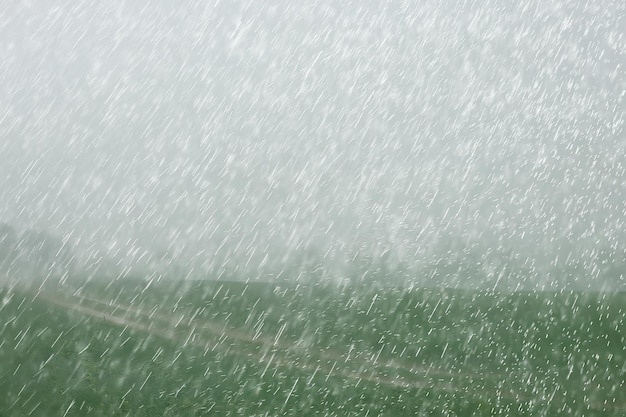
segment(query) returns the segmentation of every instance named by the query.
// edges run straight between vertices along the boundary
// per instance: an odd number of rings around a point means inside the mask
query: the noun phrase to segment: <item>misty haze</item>
[[[0,12],[0,386],[9,388],[0,403],[0,417],[29,415],[436,416],[626,416],[626,105],[626,7],[622,2],[593,0],[441,2],[287,1],[53,1],[7,3]]]

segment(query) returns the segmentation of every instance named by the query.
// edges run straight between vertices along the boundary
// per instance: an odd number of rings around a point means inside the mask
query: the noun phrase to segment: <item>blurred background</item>
[[[328,279],[413,285],[521,289],[626,289],[626,143],[624,127],[626,5],[617,1],[442,2],[282,1],[108,1],[51,1],[41,4],[8,1],[0,12],[0,211],[3,269],[14,271],[38,262],[49,272],[55,262],[94,275],[140,274],[162,278],[264,280]],[[44,240],[50,243],[49,255],[41,255]]]

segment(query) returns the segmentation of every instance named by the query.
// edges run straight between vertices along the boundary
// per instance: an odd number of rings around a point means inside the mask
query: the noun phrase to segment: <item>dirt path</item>
[[[265,372],[271,367],[295,368],[304,373],[308,373],[311,378],[315,375],[337,376],[352,381],[357,385],[363,381],[394,387],[426,389],[435,391],[455,393],[462,392],[470,395],[506,398],[518,401],[529,400],[519,393],[502,391],[496,392],[496,387],[489,389],[471,383],[472,375],[442,371],[438,369],[407,367],[391,362],[374,363],[354,356],[349,359],[337,352],[312,350],[307,348],[305,361],[298,353],[297,347],[268,337],[257,337],[244,331],[229,328],[224,324],[202,322],[198,324],[195,318],[174,320],[165,316],[126,305],[104,301],[93,297],[61,295],[46,291],[36,293],[36,298],[67,310],[72,310],[95,319],[173,341],[186,338],[182,346],[192,345],[206,350],[221,351],[227,354],[241,356],[265,364]],[[465,378],[464,382],[429,381],[429,377]],[[388,376],[388,369],[403,370],[406,376],[395,375]],[[91,303],[90,307],[83,305],[84,301]],[[116,314],[124,311],[125,315]],[[231,343],[225,343],[230,339]]]
[[[261,345],[267,348],[276,348],[285,351],[295,351],[299,349],[308,349],[307,354],[311,354],[309,347],[300,346],[296,344],[281,342],[280,338],[254,335],[250,332],[228,327],[228,323],[208,323],[204,321],[200,322],[195,315],[185,320],[184,315],[177,319],[172,319],[152,311],[147,311],[119,303],[106,302],[92,297],[81,295],[73,298],[85,301],[89,301],[109,308],[113,308],[117,311],[123,311],[136,316],[163,323],[176,328],[181,327],[193,329],[199,331],[203,330],[222,335],[241,342]],[[328,361],[346,362],[348,361],[357,362],[362,366],[400,370],[414,374],[419,374],[424,377],[431,376],[452,378],[501,379],[504,375],[488,375],[465,372],[454,372],[432,367],[409,365],[395,359],[385,360],[373,363],[365,358],[375,356],[377,352],[370,352],[359,354],[352,352],[342,353],[329,349],[316,350],[314,356],[320,359]]]
[[[33,289],[28,292],[33,298],[67,310],[111,324],[179,343],[182,348],[186,346],[220,352],[229,355],[235,355],[264,365],[263,375],[275,368],[291,368],[309,375],[309,384],[314,376],[339,377],[358,385],[361,381],[392,387],[426,389],[436,392],[462,393],[466,395],[490,398],[497,397],[522,402],[529,402],[532,398],[528,395],[471,383],[471,375],[443,371],[443,376],[450,377],[453,381],[428,381],[429,375],[441,376],[441,370],[431,370],[412,367],[406,367],[391,362],[374,364],[361,358],[352,357],[348,360],[345,356],[337,352],[316,350],[308,347],[306,351],[298,350],[297,346],[267,337],[256,337],[249,332],[228,328],[225,323],[207,323],[194,316],[184,320],[184,315],[175,319],[157,313],[118,303],[109,302],[92,297],[71,295]],[[587,407],[597,410],[607,410],[620,411],[626,409],[623,404],[588,403]],[[405,376],[389,376],[386,369],[398,369],[405,372]],[[465,378],[462,382],[455,378]],[[186,339],[181,344],[181,337]]]

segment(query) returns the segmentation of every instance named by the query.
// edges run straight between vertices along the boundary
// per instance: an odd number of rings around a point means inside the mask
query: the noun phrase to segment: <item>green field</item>
[[[63,285],[5,285],[0,294],[0,416],[280,416],[626,416],[626,293],[506,293],[448,290],[227,282],[149,283],[131,279],[112,282],[75,283]]]

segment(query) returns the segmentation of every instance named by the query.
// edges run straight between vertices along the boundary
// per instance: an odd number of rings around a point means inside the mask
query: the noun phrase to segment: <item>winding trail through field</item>
[[[367,382],[395,387],[424,389],[481,396],[497,396],[518,401],[526,399],[523,394],[491,390],[471,383],[472,375],[450,372],[434,368],[405,367],[393,362],[374,363],[353,355],[350,359],[335,351],[304,348],[281,342],[275,338],[256,336],[241,330],[228,328],[225,324],[198,322],[197,317],[184,320],[184,316],[175,319],[134,307],[86,296],[63,294],[47,290],[34,293],[35,298],[64,309],[76,312],[88,317],[115,325],[176,342],[180,342],[184,337],[183,347],[190,345],[204,350],[221,351],[227,354],[240,356],[265,364],[264,374],[269,368],[284,367],[297,369],[312,378],[316,375],[325,375],[327,379],[331,377],[339,377],[357,384]],[[431,376],[451,378],[456,383],[428,380]],[[405,375],[389,375],[388,369],[403,370]],[[463,378],[465,381],[454,380]]]
[[[173,328],[185,328],[197,331],[206,331],[225,336],[231,339],[251,344],[288,351],[306,350],[306,354],[312,354],[311,347],[281,341],[280,338],[274,337],[260,336],[249,331],[231,328],[226,322],[221,323],[201,321],[197,317],[192,315],[187,319],[182,315],[175,319],[159,314],[152,310],[148,311],[127,305],[105,301],[96,298],[83,295],[75,295],[74,299],[95,303],[106,308],[113,308],[117,311],[122,311],[139,318],[146,319],[164,324]],[[354,353],[356,352],[341,353],[327,348],[322,349],[315,349],[314,357],[329,361],[345,362],[350,361],[357,362],[361,365],[371,367],[395,369],[425,376],[435,376],[453,378],[496,379],[500,380],[506,376],[493,374],[486,375],[473,372],[456,372],[433,367],[411,365],[405,364],[396,359],[376,361],[366,359],[375,356],[377,352]]]

